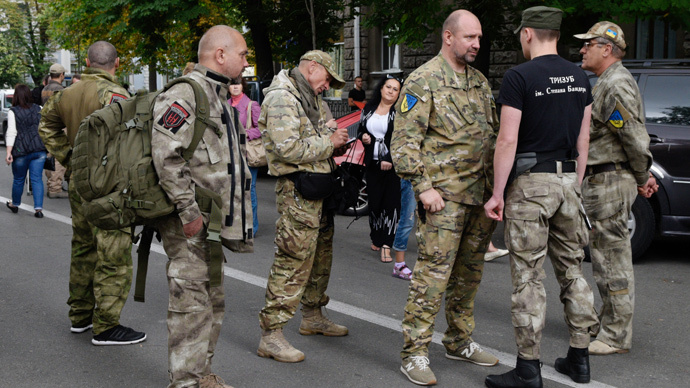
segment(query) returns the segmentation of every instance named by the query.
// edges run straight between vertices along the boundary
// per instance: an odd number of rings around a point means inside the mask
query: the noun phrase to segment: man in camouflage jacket
[[[45,170],[45,174],[47,179],[47,196],[50,198],[61,198],[68,197],[68,194],[63,191],[62,185],[66,171],[66,168],[57,161],[55,161],[55,171]],[[51,66],[49,72],[50,79],[48,84],[42,89],[41,94],[42,105],[43,107],[51,96],[55,93],[64,89],[62,83],[65,77],[65,68],[61,65],[56,63]]]
[[[220,195],[221,226],[220,237],[225,247],[237,252],[252,251],[252,217],[250,195],[251,176],[246,161],[245,130],[237,120],[234,109],[227,104],[230,80],[239,77],[246,66],[247,46],[241,34],[230,27],[219,25],[208,30],[199,41],[199,64],[186,76],[201,85],[208,100],[210,117],[220,131],[207,127],[190,160],[186,162],[181,153],[189,147],[194,131],[196,106],[194,90],[188,83],[179,83],[157,97],[154,108],[154,126],[152,136],[152,150],[153,162],[162,187],[176,207],[176,212],[164,218],[158,225],[168,258],[167,271],[169,298],[167,322],[170,388],[199,386],[204,387],[228,387],[211,370],[212,360],[225,312],[224,290],[222,280],[218,286],[211,286],[211,250],[208,239],[211,208],[202,206],[204,201],[195,199],[203,188]]]
[[[410,180],[420,203],[417,230],[419,253],[411,281],[402,324],[404,340],[401,371],[415,384],[435,384],[436,378],[428,367],[428,346],[432,339],[434,320],[445,292],[448,327],[443,340],[448,358],[467,361],[486,366],[494,365],[499,361],[472,341],[471,335],[475,325],[473,313],[474,298],[481,280],[484,262],[483,258],[496,224],[484,215],[482,203],[489,196],[492,173],[492,158],[498,126],[498,120],[488,81],[481,73],[468,65],[476,58],[482,33],[480,21],[468,11],[458,10],[450,15],[443,26],[443,44],[440,54],[413,72],[403,86],[396,110],[395,126],[391,143],[392,156],[396,171],[401,178]]]
[[[89,223],[82,211],[82,200],[71,181],[69,187],[69,199],[72,212],[72,226],[73,230],[68,303],[70,307],[69,316],[72,323],[71,332],[81,333],[93,327],[94,338],[92,342],[96,345],[131,344],[146,340],[145,334],[120,325],[119,318],[130,289],[132,276],[131,238],[129,230],[101,230]],[[114,75],[119,63],[115,47],[104,41],[98,41],[88,48],[87,67],[83,74],[82,82],[58,92],[48,101],[41,112],[42,118],[39,127],[39,133],[48,151],[64,166],[69,166],[72,148],[80,123],[86,116],[107,105],[129,97],[127,91],[119,85]]]
[[[593,229],[590,233],[590,248],[593,272],[603,303],[599,316],[600,324],[596,340],[589,345],[589,353],[601,355],[628,352],[632,345],[632,322],[635,296],[631,246],[627,222],[632,205],[638,193],[648,198],[659,188],[649,170],[652,163],[652,156],[649,150],[650,139],[646,130],[641,96],[636,82],[628,70],[623,67],[621,60],[625,54],[626,45],[623,32],[618,25],[605,21],[596,24],[586,33],[574,37],[587,41],[580,52],[583,56],[582,68],[594,72],[599,78],[593,89],[594,100],[590,133],[589,158],[587,164],[586,177],[583,182],[583,196],[585,209],[592,222]]]
[[[259,125],[266,150],[270,175],[279,176],[276,185],[276,204],[280,216],[276,225],[275,244],[277,248],[274,262],[269,275],[264,306],[259,315],[262,335],[258,351],[259,356],[270,357],[282,362],[298,362],[304,360],[305,354],[291,346],[282,334],[282,328],[295,315],[298,305],[302,304],[303,319],[299,330],[302,335],[323,334],[329,336],[345,336],[348,332],[346,327],[333,323],[322,315],[320,308],[328,303],[329,297],[325,294],[330,276],[333,251],[333,225],[324,206],[324,199],[307,199],[296,188],[293,180],[306,173],[330,174],[336,167],[332,155],[346,143],[348,137],[346,128],[332,130],[326,126],[326,115],[319,95],[330,87],[343,88],[344,82],[334,69],[331,57],[322,51],[314,50],[303,55],[297,68],[281,71],[266,90],[259,121]],[[320,187],[328,191],[331,187]],[[331,185],[327,182],[320,185]]]

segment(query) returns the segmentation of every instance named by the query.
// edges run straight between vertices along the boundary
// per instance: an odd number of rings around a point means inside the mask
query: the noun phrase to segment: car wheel
[[[366,189],[366,180],[364,177],[362,180],[362,186],[360,189],[357,201],[357,204],[353,207],[345,209],[342,214],[346,216],[361,216],[369,214],[368,199],[368,195]]]
[[[632,253],[632,257],[633,261],[639,259],[646,251],[649,247],[654,237],[656,224],[654,211],[651,205],[647,199],[638,195],[632,206],[628,222],[628,228],[630,233]]]

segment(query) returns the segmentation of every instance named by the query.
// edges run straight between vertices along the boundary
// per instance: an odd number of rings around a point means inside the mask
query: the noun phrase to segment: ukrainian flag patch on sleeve
[[[624,120],[619,110],[614,110],[608,120],[609,123],[616,128],[622,128],[624,124]]]
[[[401,113],[405,113],[409,111],[415,106],[418,101],[417,97],[414,96],[410,94],[405,94],[405,95],[401,104]]]

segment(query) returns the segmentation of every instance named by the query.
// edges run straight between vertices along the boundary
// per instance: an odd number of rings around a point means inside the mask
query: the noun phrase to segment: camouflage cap
[[[319,50],[312,50],[304,54],[299,60],[312,60],[324,66],[327,71],[331,76],[333,78],[330,84],[331,87],[335,89],[341,89],[345,86],[345,82],[341,76],[336,72],[332,58],[329,54]]]
[[[522,14],[522,18],[520,26],[514,31],[515,34],[519,33],[522,28],[529,27],[538,29],[559,30],[561,24],[563,11],[557,8],[542,6],[535,6],[524,10]]]
[[[49,73],[52,75],[59,75],[66,72],[65,68],[60,64],[58,63],[54,63],[56,64],[52,64],[49,69]]]
[[[617,24],[607,21],[601,21],[592,26],[587,32],[588,33],[574,35],[575,38],[583,40],[589,40],[595,38],[604,38],[609,40],[622,49],[625,50],[626,44],[623,31]]]

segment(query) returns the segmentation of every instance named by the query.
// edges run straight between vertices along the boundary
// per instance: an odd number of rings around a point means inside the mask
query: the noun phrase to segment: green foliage
[[[18,56],[16,50],[11,46],[6,33],[0,33],[0,88],[13,88],[18,83],[22,82],[25,68]]]
[[[20,1],[0,0],[0,26],[7,26],[6,35],[13,50],[24,66],[24,71],[30,74],[35,84],[40,83],[50,67],[50,63],[45,62],[46,55],[55,49],[50,43],[47,33],[48,24],[43,14],[45,9],[44,4],[37,1]]]

